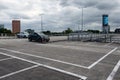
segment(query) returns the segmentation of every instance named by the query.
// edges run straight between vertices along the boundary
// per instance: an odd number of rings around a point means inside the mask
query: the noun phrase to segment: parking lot
[[[28,42],[28,40],[26,39],[1,39],[0,42],[0,80],[120,80],[120,44],[114,43],[108,43],[88,42],[68,41],[66,41],[52,42],[44,44],[39,43],[35,42]]]

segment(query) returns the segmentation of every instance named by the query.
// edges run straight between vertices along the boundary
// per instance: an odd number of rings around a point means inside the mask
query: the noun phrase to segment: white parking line
[[[93,67],[105,58],[112,53],[118,49],[118,47],[115,48],[109,52],[101,58],[92,64],[87,68],[91,69]]]
[[[34,57],[48,60],[61,63],[74,66],[82,68],[88,69],[88,67],[76,64],[72,63],[59,60],[54,59],[41,56],[30,54],[17,51],[13,50],[6,49],[4,48],[0,48],[0,49],[12,52],[21,54]]]
[[[3,58],[5,59],[0,59],[0,62],[3,61],[9,60],[14,58]]]
[[[0,53],[1,54],[12,57],[17,59],[31,63],[38,65],[42,67],[43,67],[53,70],[66,74],[76,77],[81,78],[79,79],[86,80],[87,78],[87,77],[80,75],[70,72],[57,68],[46,65],[42,64],[29,60],[18,57],[5,53],[1,52]]]
[[[114,68],[112,72],[110,74],[106,80],[113,80],[114,77],[118,70],[120,66],[120,59],[117,64]]]
[[[21,70],[10,73],[3,76],[0,76],[0,80],[1,79],[14,75],[28,70],[38,67],[40,65],[34,65],[34,66],[22,69]]]
[[[31,54],[27,53],[25,53],[17,51],[4,48],[0,48],[0,49],[12,52],[25,55],[34,57],[39,58],[40,58],[48,60],[57,62],[70,65],[82,68],[89,69],[90,69],[96,65],[105,58],[112,53],[118,49],[118,47],[115,48],[109,52],[101,58],[89,66],[88,67],[76,64],[63,61],[54,59],[41,56]]]

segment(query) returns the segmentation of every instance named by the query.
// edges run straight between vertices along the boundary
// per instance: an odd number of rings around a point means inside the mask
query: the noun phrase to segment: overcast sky
[[[82,29],[86,30],[89,29],[102,30],[102,14],[108,14],[109,16],[109,25],[111,26],[111,30],[113,30],[120,27],[120,1],[118,0],[0,0],[0,24],[4,24],[5,26],[5,28],[11,29],[11,23],[13,19],[20,19],[21,21],[21,29],[22,31],[29,28],[34,29],[36,30],[34,31],[40,31],[41,29],[41,16],[42,16],[43,25],[43,29],[45,30],[56,31],[62,31],[68,28],[70,28],[74,30],[77,30],[79,27],[81,30],[81,19],[82,7],[83,9],[83,14],[84,28]],[[44,14],[42,15],[40,14]]]

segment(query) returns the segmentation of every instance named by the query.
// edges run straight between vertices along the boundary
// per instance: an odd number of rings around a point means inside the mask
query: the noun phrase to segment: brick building
[[[20,20],[13,20],[12,23],[12,33],[14,33],[15,34],[20,32]]]

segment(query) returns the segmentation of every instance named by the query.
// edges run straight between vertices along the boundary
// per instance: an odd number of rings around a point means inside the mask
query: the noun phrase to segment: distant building
[[[0,29],[3,28],[4,28],[4,24],[0,24]]]
[[[13,20],[12,23],[12,33],[14,33],[15,34],[20,32],[20,20]]]
[[[120,28],[116,28],[118,29],[115,29],[115,33],[120,33]]]

